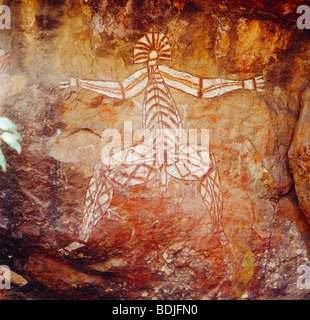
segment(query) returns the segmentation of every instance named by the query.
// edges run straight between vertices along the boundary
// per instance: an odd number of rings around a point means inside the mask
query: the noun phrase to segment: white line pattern
[[[199,191],[206,206],[212,223],[213,236],[223,245],[227,243],[227,239],[223,229],[222,220],[223,209],[222,190],[217,162],[211,150],[207,147],[196,145],[183,145],[181,139],[182,123],[178,110],[168,88],[174,88],[199,98],[212,98],[237,89],[255,89],[263,92],[264,82],[261,77],[241,81],[217,79],[205,79],[161,65],[159,61],[166,61],[171,60],[171,48],[169,40],[164,33],[151,32],[143,36],[134,46],[134,63],[147,63],[147,66],[135,72],[123,81],[95,81],[70,78],[69,83],[62,83],[62,88],[74,85],[115,99],[128,99],[145,91],[142,116],[143,128],[148,132],[144,137],[144,143],[124,149],[104,159],[95,166],[93,175],[89,183],[85,199],[82,228],[78,241],[87,242],[92,231],[100,219],[104,216],[110,217],[112,213],[109,210],[115,188],[124,188],[145,183],[155,178],[162,191],[166,193],[169,176],[183,180],[199,181]]]

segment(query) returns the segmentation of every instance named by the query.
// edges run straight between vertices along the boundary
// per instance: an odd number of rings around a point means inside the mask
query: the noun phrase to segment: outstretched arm
[[[121,99],[127,99],[133,97],[137,95],[146,88],[147,82],[147,78],[148,74],[147,72],[147,68],[143,68],[133,73],[129,77],[122,81],[98,80],[87,80],[69,77],[68,81],[60,83],[60,88],[77,87],[92,91],[112,98]]]
[[[205,79],[194,76],[188,73],[177,71],[162,65],[159,65],[159,70],[167,85],[185,92],[199,98],[212,98],[226,93],[235,90],[241,89],[256,90],[262,92],[264,91],[264,80],[260,77],[252,78],[252,79],[236,81],[237,80],[211,79]]]

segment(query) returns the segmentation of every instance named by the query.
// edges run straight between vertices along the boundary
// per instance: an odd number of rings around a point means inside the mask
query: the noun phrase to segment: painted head
[[[154,32],[150,32],[145,35],[137,41],[134,47],[134,63],[138,64],[141,63],[146,63],[149,65],[157,65],[160,60],[165,61],[171,61],[171,47],[170,42],[167,36],[163,33]]]

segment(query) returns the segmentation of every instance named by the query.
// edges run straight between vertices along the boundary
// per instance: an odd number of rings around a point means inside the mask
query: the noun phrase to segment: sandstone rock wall
[[[43,298],[166,299],[308,299],[308,290],[297,288],[298,266],[307,264],[309,257],[309,149],[308,142],[310,33],[296,28],[297,1],[266,2],[226,1],[156,1],[124,0],[94,1],[25,0],[7,1],[12,13],[12,30],[0,30],[0,39],[13,56],[9,70],[1,76],[1,114],[11,118],[18,126],[23,138],[21,156],[3,146],[8,162],[8,172],[0,175],[0,260],[26,279],[28,283],[0,293],[3,299]],[[185,129],[210,129],[210,146],[218,162],[223,191],[223,226],[232,246],[228,251],[213,240],[210,219],[195,183],[171,179],[165,196],[150,183],[115,192],[111,206],[124,220],[102,218],[92,233],[88,245],[67,255],[58,251],[75,240],[81,227],[84,198],[94,165],[100,160],[100,152],[109,141],[101,137],[104,130],[112,128],[124,133],[124,121],[132,120],[133,132],[141,127],[143,95],[123,101],[115,100],[79,88],[59,89],[59,82],[66,80],[66,74],[86,79],[121,80],[141,67],[133,64],[133,46],[140,37],[151,31],[166,32],[172,47],[172,61],[166,63],[169,67],[205,78],[246,79],[262,75],[266,84],[265,92],[239,90],[211,99],[198,99],[172,88],[171,93],[178,107]]]

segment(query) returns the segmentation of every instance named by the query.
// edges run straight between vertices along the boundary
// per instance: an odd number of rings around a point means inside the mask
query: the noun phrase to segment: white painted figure
[[[169,176],[182,180],[199,181],[199,190],[212,222],[212,229],[214,237],[223,245],[227,244],[227,238],[224,232],[222,222],[223,205],[222,198],[222,190],[217,162],[211,150],[205,146],[183,144],[181,135],[182,125],[179,113],[169,88],[175,88],[198,98],[206,99],[216,97],[231,91],[241,89],[264,91],[264,83],[262,76],[242,81],[215,79],[205,79],[172,69],[159,62],[171,60],[171,47],[167,36],[163,33],[152,32],[143,36],[134,46],[134,63],[146,63],[145,67],[135,72],[123,81],[104,81],[77,79],[69,77],[68,81],[60,84],[60,88],[76,87],[88,90],[116,99],[125,100],[136,96],[144,91],[144,99],[142,115],[142,121],[144,133],[144,142],[136,146],[126,148],[103,159],[95,167],[85,198],[82,228],[78,239],[64,249],[71,252],[87,242],[92,230],[103,216],[110,218],[119,216],[109,208],[113,197],[113,190],[143,184],[156,178],[162,191],[166,191]]]

